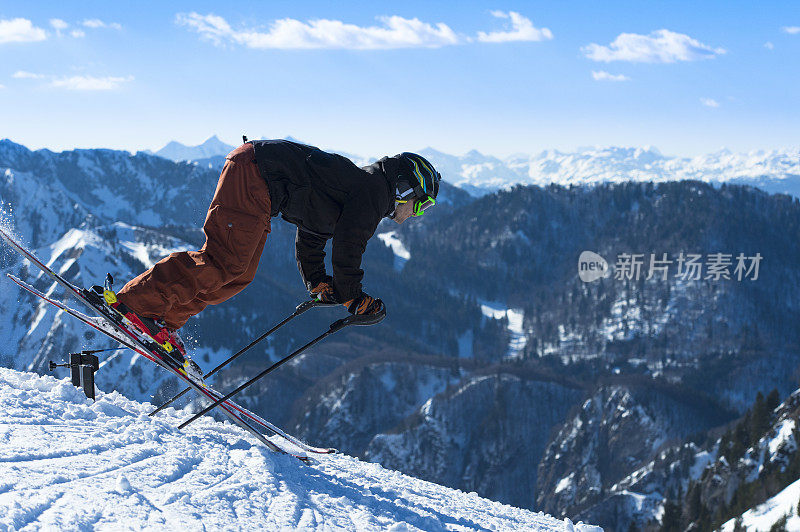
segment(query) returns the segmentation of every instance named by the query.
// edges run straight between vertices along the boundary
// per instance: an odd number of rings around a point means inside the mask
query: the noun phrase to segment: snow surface
[[[401,271],[406,263],[412,256],[398,236],[396,231],[392,231],[390,232],[382,233],[377,235],[380,240],[388,247],[392,249],[394,256],[394,267],[396,271]]]
[[[789,443],[792,439],[796,423],[794,419],[789,418],[781,421],[777,428],[775,436],[770,439],[767,445],[770,456],[774,455],[782,448],[790,444]]]
[[[772,498],[742,514],[742,523],[747,531],[768,531],[774,523],[785,515],[789,516],[786,525],[786,531],[800,531],[800,517],[795,513],[800,497],[800,480],[797,480]],[[721,532],[733,532],[735,519],[730,519],[721,528]]]
[[[186,414],[169,408],[158,418],[147,417],[152,405],[131,401],[119,394],[99,392],[97,403],[89,400],[67,380],[1,368],[0,373],[0,530],[58,529],[259,530],[496,530],[597,531],[601,529],[523,510],[407,476],[343,455],[324,456],[312,465],[303,465],[292,457],[273,454],[236,426],[203,418],[181,433],[175,427]]]

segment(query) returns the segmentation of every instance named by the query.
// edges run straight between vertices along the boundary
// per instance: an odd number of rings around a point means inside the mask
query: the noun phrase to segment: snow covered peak
[[[225,155],[234,149],[234,146],[228,145],[222,142],[215,134],[200,145],[194,146],[188,146],[176,141],[172,141],[156,152],[156,155],[175,161],[189,161],[208,158],[214,156]]]
[[[523,510],[410,477],[343,455],[334,455],[305,466],[290,457],[272,454],[239,428],[204,417],[184,432],[174,428],[186,415],[171,409],[154,419],[146,416],[152,406],[131,401],[117,393],[99,393],[97,403],[87,399],[67,380],[0,368],[0,423],[4,427],[0,450],[0,529],[42,528],[47,529],[120,528],[174,530],[201,529],[278,530],[528,530],[597,532],[601,529]]]
[[[8,139],[0,139],[0,167],[10,167],[15,166],[15,164],[27,158],[31,152],[24,146],[16,143]]]
[[[473,150],[461,156],[448,155],[428,148],[421,152],[439,169],[445,180],[477,196],[508,188],[518,184],[546,186],[552,183],[563,185],[592,185],[605,182],[641,181],[666,181],[693,179],[715,184],[726,183],[748,184],[767,191],[800,195],[800,148],[750,151],[746,153],[736,153],[724,148],[715,152],[694,157],[666,156],[653,146],[630,147],[620,146],[584,146],[570,153],[548,148],[535,155],[515,154],[502,160]]]

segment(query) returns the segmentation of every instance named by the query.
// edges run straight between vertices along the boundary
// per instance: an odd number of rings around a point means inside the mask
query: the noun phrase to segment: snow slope
[[[797,480],[772,498],[741,515],[742,525],[747,531],[765,531],[770,530],[771,526],[785,516],[788,517],[785,529],[789,531],[800,531],[800,516],[797,515],[798,501],[800,497],[800,480]],[[733,532],[735,525],[735,519],[730,519],[721,528],[721,532]]]
[[[203,418],[182,433],[174,427],[186,415],[171,409],[155,419],[146,416],[152,406],[128,400],[116,392],[98,394],[97,402],[88,401],[68,380],[0,368],[0,530],[73,529],[260,530],[294,529],[313,530],[498,530],[599,531],[596,527],[559,520],[409,477],[344,455],[327,456],[308,467],[289,457],[272,454],[235,426]]]

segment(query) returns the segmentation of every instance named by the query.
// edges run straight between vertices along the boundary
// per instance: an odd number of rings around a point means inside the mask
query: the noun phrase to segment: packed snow
[[[116,392],[100,393],[94,403],[67,380],[2,368],[0,372],[0,530],[47,529],[275,530],[280,529],[327,530],[498,530],[597,531],[601,529],[520,509],[413,478],[343,455],[326,456],[307,466],[291,457],[271,453],[234,425],[203,418],[182,432],[174,428],[187,414],[170,408],[156,418],[147,417],[152,405],[131,401]]]

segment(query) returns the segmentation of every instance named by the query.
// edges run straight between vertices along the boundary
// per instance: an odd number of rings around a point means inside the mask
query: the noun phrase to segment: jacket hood
[[[395,207],[395,194],[399,177],[401,174],[400,155],[390,156],[384,157],[370,165],[362,167],[363,170],[371,174],[382,174],[387,181],[389,194],[389,208],[384,215],[384,217],[392,213]]]

